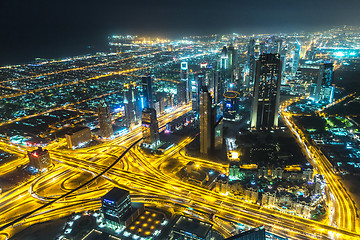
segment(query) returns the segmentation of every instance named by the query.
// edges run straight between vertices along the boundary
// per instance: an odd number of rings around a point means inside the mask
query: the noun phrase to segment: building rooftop
[[[80,240],[121,240],[121,239],[116,237],[100,231],[98,230],[93,229],[83,238]]]
[[[173,227],[173,230],[178,230],[178,231],[182,230],[182,231],[191,233],[197,235],[197,236],[205,239],[208,233],[212,228],[212,224],[200,221],[199,220],[183,216],[181,216],[176,222]]]
[[[110,200],[115,202],[124,197],[130,194],[129,191],[123,189],[117,188],[115,187],[102,197],[102,199],[105,199]]]
[[[244,237],[252,234],[258,232],[262,232],[264,233],[260,233],[258,234],[263,234],[263,237],[261,238],[255,238],[260,240],[264,239],[265,240],[265,230],[263,226],[260,227],[256,228],[254,228],[252,229],[241,233],[233,236],[229,238],[225,239],[228,240],[233,240],[240,239],[240,237]]]
[[[84,129],[90,128],[86,126],[78,126],[76,127],[75,127],[71,129],[65,134],[70,135],[71,135],[75,133]]]

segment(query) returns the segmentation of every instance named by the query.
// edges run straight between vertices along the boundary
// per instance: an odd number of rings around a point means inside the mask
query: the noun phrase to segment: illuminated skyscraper
[[[100,104],[97,110],[98,111],[98,115],[100,127],[100,136],[104,138],[109,138],[113,136],[113,132],[111,116],[110,107],[108,106],[107,105],[103,99],[102,101],[101,99]]]
[[[124,98],[125,118],[125,124],[127,127],[131,127],[132,125],[137,123],[140,119],[139,100],[138,92],[136,88],[136,84],[133,82],[128,84],[124,84],[124,89],[123,87],[124,94]]]
[[[42,171],[49,167],[51,163],[51,161],[49,153],[46,149],[43,150],[40,146],[39,148],[30,152],[27,152],[29,160],[29,166],[30,166],[38,170],[38,171]]]
[[[208,154],[211,149],[211,145],[212,117],[212,101],[211,96],[206,87],[203,87],[202,91],[200,95],[200,153],[204,154]]]
[[[291,71],[291,75],[294,76],[295,76],[296,73],[298,68],[300,58],[300,54],[301,46],[299,42],[296,42],[295,47],[293,59],[293,62]]]
[[[255,76],[255,65],[256,61],[255,56],[255,41],[252,37],[252,39],[250,39],[248,47],[247,65],[248,71],[248,79],[245,80],[245,87],[249,87],[251,83],[252,84],[253,84]]]
[[[148,148],[155,149],[159,146],[160,141],[159,138],[159,131],[157,118],[156,114],[156,110],[153,108],[144,108],[142,112],[142,132],[144,140],[142,145]]]
[[[224,92],[223,111],[223,116],[224,120],[231,121],[238,121],[239,119],[239,101],[240,95],[238,92],[234,91],[229,91],[225,93]]]
[[[192,110],[193,110],[197,112],[199,111],[200,103],[200,91],[202,87],[204,79],[204,77],[205,77],[203,73],[198,73],[200,74],[192,75],[194,76],[190,79],[191,85],[191,92]]]
[[[191,99],[191,86],[189,78],[188,67],[188,63],[186,62],[181,62],[180,69],[180,83],[178,84],[177,91],[177,100],[178,104],[188,103]]]
[[[315,90],[315,102],[319,102],[322,101],[325,103],[331,103],[333,99],[333,95],[334,87],[332,86],[333,80],[333,63],[325,63],[320,65],[320,67]]]
[[[149,76],[143,76],[142,79],[142,84],[143,108],[152,108],[153,106],[152,88],[152,81],[151,76],[147,75]]]
[[[279,54],[263,54],[256,62],[256,74],[255,79],[252,110],[251,117],[251,128],[261,129],[263,130],[270,129],[278,127],[278,113],[280,101],[281,70],[282,66]]]

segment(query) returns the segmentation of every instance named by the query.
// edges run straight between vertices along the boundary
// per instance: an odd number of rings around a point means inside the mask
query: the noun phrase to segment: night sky
[[[241,0],[195,1],[181,0],[173,1],[129,0],[125,1],[105,0],[100,1],[88,0],[0,0],[0,24],[1,28],[0,65],[11,63],[20,63],[30,61],[37,57],[61,57],[81,54],[94,50],[102,50],[106,47],[107,35],[115,33],[128,33],[158,35],[166,37],[178,37],[184,34],[223,33],[235,32],[239,33],[274,32],[291,32],[305,30],[320,30],[324,27],[347,25],[360,25],[360,0],[354,0],[251,0],[245,1]]]

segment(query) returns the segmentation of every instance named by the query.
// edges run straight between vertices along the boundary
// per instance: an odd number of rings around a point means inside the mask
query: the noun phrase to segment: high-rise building
[[[319,73],[316,84],[315,93],[315,102],[319,102],[321,101],[327,103],[331,103],[333,99],[333,95],[334,87],[332,86],[333,80],[333,63],[324,63],[320,65]]]
[[[192,110],[193,110],[197,112],[199,111],[200,103],[200,91],[202,87],[205,75],[201,73],[194,75],[194,77],[190,79],[191,85],[191,92]]]
[[[142,95],[143,97],[142,102],[143,108],[152,108],[153,106],[152,88],[152,80],[151,76],[147,75],[142,77]]]
[[[190,101],[191,99],[191,84],[189,78],[188,66],[188,62],[181,62],[180,69],[180,83],[178,84],[177,91],[177,103],[180,104],[186,103]]]
[[[131,211],[131,202],[130,195],[129,191],[117,188],[114,188],[111,190],[100,199],[102,204],[101,208],[103,217],[106,223],[115,227],[119,227],[125,225],[125,218]]]
[[[123,87],[124,94],[124,98],[125,118],[125,126],[130,128],[135,124],[139,122],[140,118],[140,109],[138,92],[136,86],[136,85],[133,81],[132,83],[124,84],[124,89]]]
[[[282,66],[279,54],[262,54],[256,63],[256,72],[254,88],[253,101],[251,117],[251,128],[254,128],[263,130],[270,129],[278,127],[278,113],[280,101],[281,70]]]
[[[291,75],[294,76],[295,76],[296,73],[298,68],[300,58],[300,54],[301,46],[299,42],[296,42],[295,47],[294,53],[292,66],[291,71]]]
[[[253,84],[255,77],[255,65],[256,61],[255,56],[255,41],[252,37],[249,42],[248,49],[247,63],[248,73],[248,79],[245,80],[245,87],[249,87],[250,84]]]
[[[200,95],[200,153],[204,154],[208,154],[210,152],[211,148],[211,142],[212,120],[212,101],[211,96],[206,87],[203,87],[203,89]]]
[[[213,146],[215,150],[221,150],[221,149],[223,145],[223,118],[221,118],[215,123],[214,130],[214,146]]]
[[[27,152],[29,160],[29,166],[34,168],[38,170],[39,171],[43,171],[49,167],[51,163],[50,155],[49,154],[48,150],[47,150],[40,147],[39,148],[30,152]]]
[[[148,148],[155,149],[159,146],[160,141],[159,138],[159,131],[157,118],[156,114],[156,110],[153,108],[144,108],[142,112],[142,132],[144,140],[142,145]]]
[[[235,74],[234,73],[236,65],[236,54],[235,49],[232,43],[231,43],[228,48],[228,72],[229,84],[234,84],[235,79],[234,78]]]
[[[235,91],[229,91],[225,93],[224,92],[223,111],[223,116],[224,120],[231,121],[238,121],[239,119],[239,103],[240,93],[239,93]]]
[[[113,132],[111,115],[110,108],[105,102],[104,100],[101,100],[99,106],[97,110],[98,111],[98,115],[100,127],[100,136],[103,138],[109,138],[113,136]]]

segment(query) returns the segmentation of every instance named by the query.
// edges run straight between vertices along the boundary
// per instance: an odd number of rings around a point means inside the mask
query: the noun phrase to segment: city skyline
[[[354,14],[359,3],[346,4],[333,1],[293,2],[260,0],[251,2],[193,2],[143,1],[122,3],[116,1],[98,2],[94,1],[58,2],[16,0],[1,4],[9,9],[0,18],[7,18],[4,41],[6,50],[0,57],[0,240],[18,240],[35,238],[39,240],[85,240],[98,239],[147,240],[228,240],[232,239],[283,240],[355,240],[360,238],[360,148],[360,25]]]

